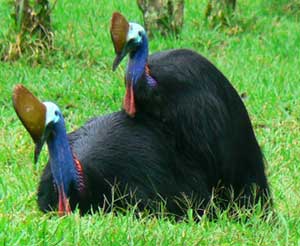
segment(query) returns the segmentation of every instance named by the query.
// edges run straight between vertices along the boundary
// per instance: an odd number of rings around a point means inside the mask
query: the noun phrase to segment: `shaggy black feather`
[[[256,203],[260,200],[263,206],[267,206],[267,201],[271,204],[270,194],[264,169],[264,158],[255,136],[247,111],[237,92],[221,72],[205,58],[193,51],[185,49],[178,49],[152,54],[148,59],[148,65],[150,69],[150,74],[157,82],[157,87],[150,87],[147,82],[147,77],[145,72],[136,84],[135,93],[135,98],[137,113],[145,113],[163,123],[167,130],[175,133],[177,153],[184,155],[190,162],[185,164],[187,169],[194,168],[195,172],[203,173],[207,176],[206,185],[220,190],[218,196],[227,204],[232,197],[239,202],[240,206],[247,206]],[[229,188],[232,192],[228,193]]]
[[[111,210],[110,204],[123,208],[138,203],[138,208],[157,211],[157,202],[165,201],[168,212],[178,215],[184,214],[184,201],[193,200],[200,214],[210,200],[214,189],[221,201],[220,208],[224,208],[235,199],[240,206],[248,207],[260,201],[262,206],[268,206],[269,190],[265,174],[263,155],[255,137],[249,117],[244,104],[235,90],[219,70],[203,57],[192,51],[186,50],[173,50],[165,52],[157,53],[149,57],[150,75],[158,82],[156,87],[150,87],[145,83],[146,77],[145,73],[136,86],[135,93],[137,112],[135,119],[128,117],[124,111],[93,119],[76,131],[69,134],[69,139],[73,150],[83,166],[85,185],[85,192],[79,193],[75,186],[71,190],[70,204],[73,211],[77,205],[83,215],[91,209],[104,208],[105,212]],[[50,168],[48,163],[41,178],[38,193],[38,204],[42,211],[56,210],[58,200]]]
[[[158,204],[163,201],[166,205],[167,211],[172,214],[181,215],[185,213],[184,201],[188,198],[194,201],[199,213],[203,212],[210,198],[211,187],[208,187],[206,174],[193,168],[186,168],[185,165],[189,166],[190,160],[180,153],[175,152],[175,141],[173,136],[163,131],[159,122],[141,115],[134,119],[127,116],[125,112],[117,112],[112,114],[93,119],[77,130],[69,134],[69,140],[73,150],[83,167],[85,186],[84,192],[80,193],[75,186],[71,188],[70,204],[73,211],[77,205],[83,215],[91,209],[95,210],[102,208],[106,211],[111,211],[111,203],[114,207],[126,208],[137,203],[140,210],[147,209],[154,212],[159,211]],[[49,162],[43,171],[38,190],[38,204],[41,210],[45,212],[57,209],[58,197],[54,184]]]

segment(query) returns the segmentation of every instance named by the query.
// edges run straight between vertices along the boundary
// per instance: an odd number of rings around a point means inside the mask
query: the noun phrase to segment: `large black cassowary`
[[[115,50],[117,55],[113,65],[114,71],[124,57],[129,53],[129,60],[125,76],[126,92],[124,100],[124,110],[132,117],[137,117],[141,114],[146,114],[162,123],[166,130],[174,134],[176,150],[191,161],[184,164],[187,168],[199,173],[205,173],[207,186],[210,192],[214,190],[225,208],[229,202],[235,201],[241,206],[250,207],[260,201],[262,206],[267,207],[271,204],[270,193],[264,169],[264,158],[255,136],[247,111],[237,92],[221,72],[205,58],[193,51],[185,49],[178,49],[155,53],[148,57],[148,44],[146,32],[139,24],[129,22],[119,13],[113,13],[111,28],[111,35]]]
[[[67,135],[63,117],[59,109],[54,103],[48,102],[42,103],[36,98],[22,85],[17,85],[14,90],[13,99],[15,110],[23,124],[30,134],[36,144],[35,153],[35,161],[37,161],[44,142],[47,142],[49,153],[49,161],[43,172],[38,189],[38,204],[40,209],[45,212],[58,210],[60,215],[69,214],[78,206],[82,214],[101,208],[105,211],[111,211],[111,204],[116,208],[125,208],[137,205],[138,211],[147,209],[153,212],[160,212],[161,202],[165,203],[167,212],[180,216],[184,214],[189,205],[196,208],[199,214],[203,213],[210,198],[210,192],[206,182],[207,178],[204,172],[197,171],[192,168],[188,168],[190,160],[185,156],[175,152],[175,148],[172,144],[172,136],[167,135],[159,123],[146,116],[131,118],[123,111],[92,119],[79,129]]]

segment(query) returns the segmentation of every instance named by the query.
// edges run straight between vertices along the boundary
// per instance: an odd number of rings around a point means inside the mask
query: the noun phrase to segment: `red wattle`
[[[126,88],[126,92],[124,100],[124,106],[123,106],[125,110],[129,116],[134,117],[136,112],[135,102],[133,88],[133,84],[131,83],[127,83]]]
[[[69,201],[66,196],[64,192],[62,187],[60,187],[59,192],[59,197],[58,208],[58,212],[59,216],[62,216],[67,215],[71,213],[71,209],[70,206]]]

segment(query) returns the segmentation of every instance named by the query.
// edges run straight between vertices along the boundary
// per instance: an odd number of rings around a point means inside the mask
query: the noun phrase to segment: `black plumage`
[[[71,186],[70,205],[73,211],[77,205],[83,215],[92,207],[95,211],[100,207],[110,212],[112,202],[115,207],[126,208],[137,203],[139,209],[159,210],[157,202],[165,201],[168,212],[178,215],[183,215],[188,204],[197,209],[200,214],[204,211],[214,191],[218,199],[216,201],[220,208],[226,208],[234,199],[241,206],[251,206],[260,200],[263,206],[267,206],[269,190],[264,170],[263,156],[254,134],[248,114],[238,94],[225,77],[207,60],[193,51],[185,50],[175,50],[154,54],[148,58],[149,73],[145,72],[136,84],[135,91],[136,114],[133,119],[124,112],[119,112],[93,119],[84,126],[68,135],[73,151],[82,165],[85,187],[82,192]],[[38,192],[38,203],[41,211],[56,210],[58,199],[49,163],[42,174]],[[157,81],[157,86],[151,88],[146,81],[149,74]]]
[[[225,207],[233,196],[241,206],[248,206],[256,203],[260,200],[263,206],[271,203],[269,189],[264,169],[264,160],[262,152],[258,144],[246,109],[239,95],[227,79],[215,66],[202,56],[193,51],[184,48],[156,53],[148,57],[148,61],[144,72],[136,82],[134,90],[135,99],[136,115],[140,113],[147,114],[163,123],[166,130],[174,133],[177,151],[192,161],[185,168],[194,168],[195,172],[205,173],[207,177],[206,183],[211,192],[213,187],[220,190],[218,196],[225,202]],[[149,86],[149,75],[157,82],[157,86]]]
[[[166,133],[160,123],[142,114],[133,119],[127,116],[125,112],[117,112],[112,114],[96,118],[90,121],[82,127],[68,135],[73,152],[82,165],[84,188],[80,193],[75,186],[71,188],[69,201],[72,211],[77,205],[83,215],[92,208],[96,210],[102,208],[106,211],[111,211],[111,204],[118,208],[126,208],[135,205],[141,210],[148,209],[153,212],[158,212],[160,202],[166,203],[167,212],[177,215],[183,215],[187,207],[185,203],[187,198],[194,201],[194,205],[201,214],[210,198],[210,192],[206,182],[207,178],[204,172],[195,171],[191,168],[186,168],[182,163],[188,164],[190,160],[180,153],[175,152],[173,136]],[[58,195],[54,184],[49,162],[43,171],[38,190],[38,206],[44,212],[56,210],[58,202]]]

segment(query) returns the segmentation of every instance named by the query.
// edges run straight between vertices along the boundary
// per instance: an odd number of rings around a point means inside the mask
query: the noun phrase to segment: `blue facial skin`
[[[71,183],[75,181],[74,177],[77,175],[74,163],[72,152],[68,140],[64,120],[60,112],[57,112],[60,117],[59,121],[51,124],[47,126],[47,131],[50,131],[47,140],[48,149],[50,157],[50,164],[53,177],[55,182],[57,186],[62,188],[67,196],[69,195],[69,190]]]
[[[133,84],[134,89],[137,83],[137,82],[145,71],[145,67],[147,63],[148,53],[149,52],[148,47],[148,42],[146,32],[142,31],[140,31],[138,37],[129,41],[126,46],[125,49],[125,53],[129,52],[129,60],[126,71],[126,81],[132,83],[134,83]],[[147,81],[150,86],[154,86],[156,85],[156,81],[149,75],[147,75]]]

